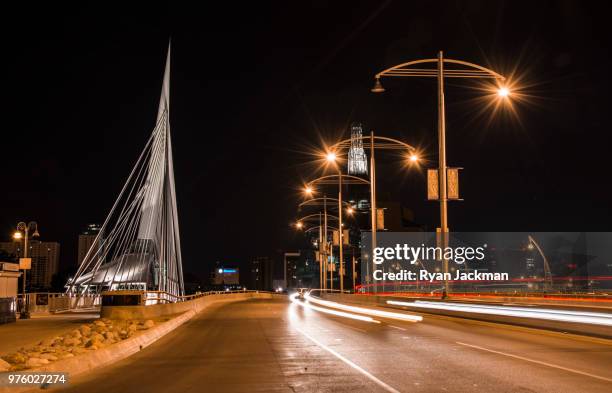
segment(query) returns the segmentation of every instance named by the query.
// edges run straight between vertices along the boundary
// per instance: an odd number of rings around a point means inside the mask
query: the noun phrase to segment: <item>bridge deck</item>
[[[612,359],[612,346],[597,340],[565,338],[557,334],[508,328],[504,326],[428,316],[420,323],[386,321],[376,324],[336,317],[292,305],[284,299],[255,300],[215,305],[136,355],[86,376],[74,378],[66,391],[96,393],[141,391],[154,392],[180,391],[185,392],[313,392],[401,391],[506,392],[532,391],[545,392],[608,391],[612,383],[612,371],[607,367]]]

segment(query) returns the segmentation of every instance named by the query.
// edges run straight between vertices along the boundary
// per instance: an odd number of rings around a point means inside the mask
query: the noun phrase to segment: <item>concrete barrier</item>
[[[243,293],[213,294],[207,295],[187,301],[174,303],[160,304],[144,306],[103,306],[101,309],[101,317],[112,319],[149,319],[178,314],[193,310],[196,314],[212,303],[220,302],[244,300],[254,298],[271,298],[274,294],[263,292],[245,292]]]

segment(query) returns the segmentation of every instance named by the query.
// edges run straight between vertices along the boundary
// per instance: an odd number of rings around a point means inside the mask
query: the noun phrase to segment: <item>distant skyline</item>
[[[609,154],[607,122],[610,60],[606,13],[597,3],[464,1],[431,3],[320,0],[301,4],[281,2],[242,4],[239,11],[231,4],[207,4],[205,10],[182,9],[170,4],[145,10],[81,5],[64,9],[63,17],[47,18],[49,8],[59,12],[64,5],[43,5],[35,9],[11,3],[5,14],[14,16],[0,27],[7,38],[2,76],[4,190],[0,194],[0,240],[9,241],[17,221],[38,221],[42,240],[61,243],[61,266],[76,264],[78,236],[88,223],[102,223],[154,125],[168,40],[172,36],[173,54],[170,121],[172,125],[178,205],[185,271],[205,277],[216,261],[226,264],[247,264],[256,256],[273,256],[279,249],[291,249],[298,238],[288,225],[295,217],[301,182],[315,175],[307,151],[350,134],[351,121],[361,122],[367,131],[398,138],[422,147],[434,166],[436,158],[436,91],[432,80],[390,81],[383,96],[370,93],[374,74],[387,66],[422,57],[433,57],[441,49],[449,56],[484,64],[518,78],[529,101],[517,106],[518,118],[504,114],[491,119],[471,85],[449,80],[447,88],[448,165],[461,167],[460,192],[465,201],[449,205],[449,224],[452,231],[610,231],[612,194],[606,160]],[[390,158],[378,167],[379,198],[398,201],[414,211],[415,221],[432,230],[438,223],[436,203],[426,201],[425,175],[404,170]]]

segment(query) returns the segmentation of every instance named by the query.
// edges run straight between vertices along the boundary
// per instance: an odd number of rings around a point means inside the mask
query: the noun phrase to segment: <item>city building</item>
[[[96,239],[101,229],[101,225],[97,224],[88,224],[86,228],[83,232],[79,234],[78,241],[78,252],[77,261],[79,267],[83,261],[89,250],[96,241]],[[101,237],[97,242],[99,247],[101,244]]]
[[[286,288],[290,289],[299,288],[313,288],[318,286],[318,264],[314,250],[302,250],[295,252],[284,252],[284,267]]]
[[[217,265],[211,274],[211,284],[215,286],[232,287],[237,289],[239,285],[239,268],[235,267],[221,266],[217,264]]]
[[[273,260],[268,257],[256,257],[252,262],[250,268],[250,278],[248,286],[248,289],[259,290],[273,290],[274,281],[274,275]]]
[[[60,244],[57,242],[44,242],[37,240],[29,240],[28,245],[28,257],[31,258],[31,270],[27,271],[26,279],[27,283],[26,286],[30,291],[47,290],[51,288],[52,276],[58,272],[59,262]],[[19,241],[12,241],[10,242],[0,242],[0,249],[5,251],[5,252],[18,258],[23,256],[23,243]]]

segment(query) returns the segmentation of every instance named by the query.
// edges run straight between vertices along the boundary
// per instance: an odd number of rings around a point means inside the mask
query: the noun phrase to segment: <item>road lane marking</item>
[[[392,325],[388,325],[389,327],[403,331],[407,331],[407,329],[400,327]]]
[[[549,367],[554,368],[573,373],[609,382],[612,382],[612,379],[589,373],[545,362],[537,360],[527,358],[517,355],[511,354],[482,347],[474,345],[461,342],[455,342],[457,344],[488,352],[529,362]]]
[[[355,327],[350,325],[351,324],[342,323],[343,328],[348,328],[357,331],[361,333],[367,334],[368,332],[367,330]],[[333,321],[333,322],[340,323],[342,322]]]
[[[320,342],[316,339],[300,329],[294,325],[295,328],[302,334],[318,346],[325,350],[352,368],[356,370],[381,387],[387,391],[391,393],[400,393],[399,391],[382,381],[366,370],[362,368],[331,348]]]

